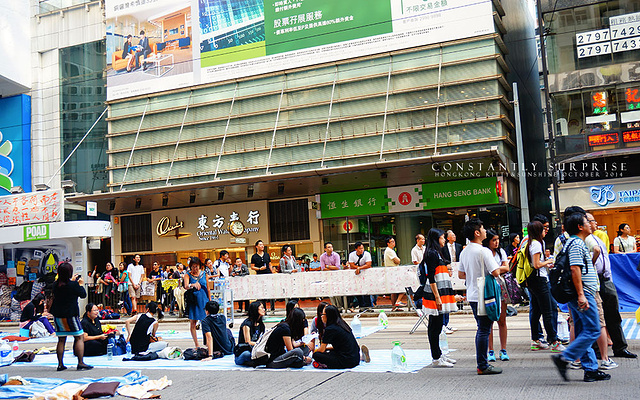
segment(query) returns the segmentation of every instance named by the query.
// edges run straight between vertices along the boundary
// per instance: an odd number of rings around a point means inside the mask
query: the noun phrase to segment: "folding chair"
[[[414,290],[410,287],[405,287],[405,291],[407,295],[407,304],[411,307],[413,307],[419,317],[419,318],[413,327],[408,334],[413,334],[420,326],[420,324],[424,324],[425,328],[428,328],[427,319],[421,308],[417,308],[415,304],[413,299],[414,295]]]

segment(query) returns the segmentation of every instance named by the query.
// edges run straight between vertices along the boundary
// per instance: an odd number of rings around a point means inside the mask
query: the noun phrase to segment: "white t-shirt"
[[[128,265],[127,270],[129,277],[129,279],[131,283],[139,285],[145,272],[143,265],[139,264],[135,265],[132,263]]]
[[[354,251],[349,254],[348,261],[349,263],[353,262],[357,266],[364,266],[367,262],[372,261],[371,255],[368,251],[364,251],[362,257],[358,263],[358,258],[359,258],[355,251]]]
[[[494,256],[495,261],[496,259],[497,264],[501,266],[503,262],[508,261],[508,259],[505,251],[503,248],[499,248],[499,250],[498,248],[495,255]]]
[[[229,277],[229,264],[226,262],[222,261],[219,259],[215,261],[213,265],[221,275],[225,277]]]
[[[491,250],[477,243],[471,242],[463,249],[460,255],[459,271],[466,273],[465,283],[467,288],[467,300],[470,302],[478,302],[478,297],[477,278],[482,277],[482,268],[485,268],[485,275],[490,274],[499,267],[494,258]]]
[[[531,258],[533,267],[533,258],[534,254],[540,254],[540,262],[545,262],[544,251],[544,244],[536,240],[532,240],[529,245],[529,251]],[[543,267],[538,270],[538,276],[548,278],[547,267]]]
[[[616,237],[613,242],[614,246],[618,246],[618,248],[619,252],[624,253],[632,253],[634,248],[634,245],[636,241],[634,236],[629,235],[628,234],[627,239],[624,239],[620,236]]]
[[[400,265],[394,262],[394,258],[398,258],[396,252],[392,249],[388,247],[385,249],[384,256],[384,266],[387,267],[392,267],[398,265]]]
[[[419,247],[417,244],[412,248],[411,253],[412,263],[416,263],[417,261],[418,265],[423,259],[424,253],[424,247]]]

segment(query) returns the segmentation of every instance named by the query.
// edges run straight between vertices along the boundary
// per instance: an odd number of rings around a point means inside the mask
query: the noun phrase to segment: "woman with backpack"
[[[554,310],[555,302],[552,298],[550,284],[548,278],[548,268],[553,267],[553,260],[544,260],[544,250],[545,246],[544,241],[547,231],[541,222],[534,220],[528,224],[527,228],[528,232],[528,240],[525,251],[533,270],[530,276],[526,278],[526,284],[529,290],[531,299],[530,304],[531,351],[548,349],[550,346],[552,352],[560,352],[564,350],[564,346],[560,342],[557,337],[557,322],[554,316]],[[542,315],[544,327],[546,331],[548,344],[540,340],[540,331],[538,333],[539,321]]]
[[[326,325],[320,346],[313,354],[314,363],[314,367],[319,368],[339,369],[352,368],[356,367],[363,360],[368,363],[368,349],[363,345],[361,350],[353,334],[349,325],[343,320],[337,307],[331,305],[327,305],[321,314],[322,320],[326,322]]]
[[[500,285],[502,294],[501,305],[501,311],[498,323],[500,343],[501,350],[499,356],[502,361],[509,361],[509,357],[506,350],[507,338],[506,312],[508,299],[508,293],[504,280],[501,275],[497,280]],[[498,265],[504,267],[508,265],[508,261],[507,254],[504,249],[500,248],[499,244],[499,235],[494,231],[489,228],[486,232],[486,237],[483,241],[483,246],[490,249]],[[493,325],[492,323],[491,332],[489,338],[489,346],[488,361],[491,362],[496,361],[496,358],[493,346]]]
[[[304,331],[306,318],[304,311],[299,308],[294,308],[289,314],[284,322],[281,322],[273,328],[266,343],[266,352],[270,354],[266,364],[267,368],[279,369],[284,368],[301,368],[311,363],[313,358],[309,357],[311,350],[301,339],[304,335]]]
[[[434,367],[453,367],[456,361],[443,354],[439,346],[439,336],[443,329],[443,316],[457,309],[455,297],[446,261],[441,257],[441,250],[445,243],[445,232],[437,228],[433,228],[428,231],[425,246],[425,251],[420,268],[424,268],[423,272],[427,279],[423,291],[423,312],[429,316],[428,329],[428,338]]]
[[[264,306],[261,301],[253,301],[248,308],[248,317],[242,323],[239,330],[238,343],[234,350],[236,365],[245,365],[252,366],[251,359],[251,350],[258,340],[265,333],[265,326],[262,320],[266,313]]]

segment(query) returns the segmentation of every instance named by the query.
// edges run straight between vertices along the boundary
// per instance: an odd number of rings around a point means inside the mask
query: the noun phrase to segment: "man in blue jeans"
[[[563,246],[568,249],[569,263],[571,268],[572,280],[577,293],[577,298],[568,303],[574,323],[575,339],[562,353],[552,355],[552,359],[563,379],[568,381],[567,372],[567,364],[580,358],[584,371],[584,381],[589,382],[611,379],[610,375],[598,370],[598,363],[592,346],[600,335],[600,325],[598,311],[595,299],[595,295],[599,289],[599,282],[596,270],[592,263],[591,256],[584,241],[592,232],[591,226],[587,220],[586,215],[582,213],[574,213],[564,219],[564,228],[571,236]]]
[[[477,330],[475,339],[477,366],[477,374],[482,375],[501,374],[503,369],[489,365],[487,358],[488,348],[488,340],[493,322],[485,315],[478,315],[478,294],[477,279],[487,274],[497,277],[502,273],[508,272],[508,266],[500,267],[495,260],[490,250],[482,245],[482,241],[486,238],[486,231],[481,220],[473,218],[466,222],[463,228],[463,234],[470,242],[461,253],[458,275],[460,279],[464,279],[467,289],[467,299],[472,308],[477,325]]]

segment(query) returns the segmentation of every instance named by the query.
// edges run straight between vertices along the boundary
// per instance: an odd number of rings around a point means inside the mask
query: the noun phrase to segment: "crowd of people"
[[[508,286],[517,257],[524,257],[531,268],[521,285],[530,299],[529,319],[532,351],[549,350],[560,375],[567,380],[567,369],[584,369],[584,381],[608,380],[611,376],[605,372],[618,366],[607,354],[610,340],[614,357],[637,358],[629,350],[621,326],[617,293],[612,281],[609,249],[593,215],[578,207],[569,207],[565,210],[561,234],[555,239],[553,253],[545,246],[545,237],[549,231],[549,220],[539,214],[527,225],[526,236],[511,235],[506,250],[500,245],[500,236],[476,218],[468,219],[463,228],[466,246],[458,244],[454,232],[431,228],[426,235],[418,234],[410,256],[417,269],[420,285],[413,299],[421,314],[428,316],[427,334],[434,367],[452,368],[457,362],[440,349],[440,334],[454,332],[448,317],[465,298],[454,292],[451,280],[454,262],[458,267],[458,278],[466,282],[466,297],[478,325],[475,340],[478,375],[500,374],[503,370],[493,364],[498,359],[508,362],[506,311],[511,300]],[[175,270],[154,264],[147,274],[137,254],[127,267],[121,262],[116,270],[109,262],[97,281],[111,297],[120,293],[123,312],[130,315],[125,324],[126,338],[134,355],[160,351],[168,345],[156,337],[159,320],[163,318],[163,307],[173,311],[176,306],[188,316],[190,330],[195,348],[203,347],[207,360],[233,354],[237,365],[273,368],[298,368],[312,363],[317,368],[351,368],[369,359],[368,348],[359,345],[349,325],[342,319],[341,312],[357,302],[361,312],[369,311],[376,297],[368,295],[355,296],[345,304],[340,296],[320,302],[310,326],[304,311],[294,299],[286,304],[286,318],[267,331],[263,321],[268,303],[273,309],[273,299],[241,302],[247,314],[239,329],[237,344],[217,301],[212,301],[208,281],[216,279],[248,275],[250,268],[258,274],[279,273],[298,273],[300,269],[289,245],[283,245],[279,268],[273,266],[262,241],[258,241],[248,267],[238,257],[232,265],[228,251],[221,251],[217,260],[189,257],[188,268],[179,263]],[[63,358],[67,335],[74,337],[73,350],[78,360],[78,370],[91,369],[82,357],[107,354],[108,337],[101,328],[102,308],[90,301],[81,320],[77,300],[87,296],[82,277],[74,274],[70,263],[62,263],[58,269],[50,311],[55,327],[50,324],[44,309],[45,297],[40,293],[24,308],[20,328],[40,322],[49,332],[58,335],[58,371],[66,369]],[[577,296],[568,302],[571,338],[564,343],[558,336],[558,304],[553,297],[549,274],[561,257],[566,257]],[[322,256],[314,255],[309,270],[338,270],[346,267],[358,275],[372,266],[371,255],[359,241],[344,264],[331,243],[326,242]],[[495,277],[501,289],[499,317],[491,319],[478,305],[484,298],[478,289],[477,280],[486,276]],[[148,301],[144,313],[136,313],[142,282],[145,278],[150,282],[157,282],[159,303]],[[613,244],[613,252],[633,250],[628,225],[623,223]],[[384,254],[385,266],[400,265],[393,238],[388,238]],[[498,326],[500,349],[496,355],[493,343],[494,321]],[[391,294],[393,310],[402,307],[401,295]],[[178,281],[174,288],[163,284],[168,280]],[[175,298],[166,295],[173,288]],[[202,343],[196,332],[202,330]]]

